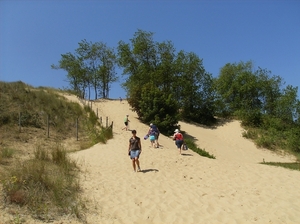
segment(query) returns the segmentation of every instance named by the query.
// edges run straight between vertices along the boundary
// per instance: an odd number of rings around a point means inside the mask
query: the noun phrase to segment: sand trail
[[[98,108],[99,116],[107,117],[114,122],[114,138],[109,140],[107,144],[98,144],[86,150],[76,152],[72,156],[82,162],[83,173],[82,180],[84,196],[89,199],[87,222],[92,224],[97,223],[116,223],[133,224],[137,223],[160,224],[164,223],[185,224],[199,223],[214,224],[235,223],[239,224],[250,223],[256,223],[293,224],[300,223],[300,189],[300,172],[286,169],[258,164],[263,158],[267,161],[291,161],[291,157],[280,156],[263,149],[257,149],[252,142],[242,137],[242,129],[237,121],[230,122],[214,129],[210,129],[180,122],[181,128],[196,139],[198,146],[217,156],[215,160],[202,157],[190,150],[183,155],[179,155],[172,139],[166,136],[160,136],[159,142],[164,147],[157,149],[151,148],[148,140],[142,140],[143,151],[140,160],[143,172],[134,173],[127,153],[128,141],[132,132],[122,130],[124,116],[129,113],[130,129],[136,129],[138,136],[142,138],[147,133],[148,125],[140,123],[135,113],[130,108],[126,101],[120,102],[116,100],[100,100],[93,105],[94,109]]]

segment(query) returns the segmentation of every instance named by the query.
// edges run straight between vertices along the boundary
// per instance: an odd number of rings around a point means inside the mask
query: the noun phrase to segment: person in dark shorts
[[[174,141],[175,139],[175,144],[177,147],[179,151],[179,154],[181,154],[181,149],[184,142],[183,140],[183,136],[177,128],[174,132],[173,139]]]
[[[128,154],[129,155],[131,160],[132,160],[132,165],[135,173],[136,172],[141,172],[140,166],[139,157],[142,151],[142,148],[140,138],[136,136],[136,130],[132,130],[132,137],[129,139]]]

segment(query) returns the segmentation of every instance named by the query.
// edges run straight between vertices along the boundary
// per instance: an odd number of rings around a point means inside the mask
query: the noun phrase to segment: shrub
[[[288,149],[297,153],[300,153],[300,132],[299,128],[295,128],[290,130],[289,130],[287,134],[287,147]]]
[[[20,161],[11,169],[1,179],[6,197],[6,202],[15,203],[21,206],[23,205],[27,205],[34,216],[41,219],[48,220],[52,219],[58,215],[69,214],[76,211],[76,217],[80,218],[81,212],[84,207],[84,204],[79,195],[80,189],[78,177],[75,172],[78,168],[75,162],[68,158],[63,148],[57,145],[52,152],[52,159],[48,151],[40,148],[35,150],[35,158],[25,161]]]
[[[250,129],[248,130],[243,132],[242,135],[244,137],[250,139],[256,139],[258,136],[258,132],[254,129]]]
[[[274,138],[272,136],[268,136],[262,135],[261,137],[256,140],[257,146],[270,149],[275,149],[274,146],[276,142]]]

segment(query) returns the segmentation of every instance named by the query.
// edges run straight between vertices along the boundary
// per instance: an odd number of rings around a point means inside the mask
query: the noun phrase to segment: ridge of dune
[[[98,116],[107,117],[114,122],[113,131],[115,136],[105,144],[98,144],[88,149],[74,153],[71,156],[77,160],[84,171],[81,175],[81,181],[83,189],[83,195],[88,201],[88,212],[86,216],[87,224],[135,224],[139,223],[148,224],[191,224],[195,223],[216,224],[246,224],[254,223],[293,224],[300,223],[300,189],[300,172],[286,169],[258,164],[263,158],[267,161],[291,161],[292,157],[280,156],[267,150],[259,149],[250,141],[242,137],[242,129],[238,121],[229,122],[215,129],[210,129],[191,124],[180,122],[181,129],[195,138],[198,145],[216,156],[216,160],[202,157],[190,150],[179,156],[175,145],[171,138],[161,135],[158,142],[163,146],[158,149],[151,148],[149,140],[143,140],[143,136],[147,133],[149,126],[141,123],[126,101],[100,99],[92,103],[93,110],[98,108]],[[142,142],[143,151],[140,157],[140,161],[143,172],[134,173],[127,153],[128,141],[132,132],[123,130],[123,118],[127,113],[129,117],[129,129],[135,129]],[[78,98],[69,96],[70,100],[78,101]],[[68,221],[67,223],[78,223],[75,221]]]

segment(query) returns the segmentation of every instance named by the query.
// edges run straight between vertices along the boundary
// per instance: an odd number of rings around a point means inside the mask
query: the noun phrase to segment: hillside
[[[250,141],[242,137],[242,129],[238,121],[230,121],[214,128],[199,126],[180,122],[181,129],[191,136],[195,138],[198,146],[217,156],[215,160],[202,157],[190,150],[179,156],[171,137],[161,135],[159,141],[162,147],[158,149],[151,148],[149,140],[142,140],[143,151],[140,158],[142,172],[136,173],[132,172],[131,162],[127,155],[128,141],[131,135],[130,131],[123,131],[123,117],[128,113],[130,122],[129,128],[137,130],[138,136],[143,137],[147,132],[148,126],[141,123],[126,101],[121,103],[117,100],[98,100],[92,103],[92,109],[98,110],[99,116],[107,118],[114,123],[113,129],[114,137],[105,144],[97,144],[88,149],[72,153],[72,157],[78,161],[82,171],[81,175],[82,193],[87,202],[88,212],[86,216],[86,221],[91,224],[100,223],[144,223],[149,224],[174,223],[239,223],[243,224],[248,223],[299,223],[300,204],[299,200],[300,192],[297,187],[300,183],[300,172],[277,167],[266,166],[258,163],[264,161],[288,162],[293,161],[292,157],[275,154],[267,150],[259,149]],[[67,216],[65,220],[55,220],[54,223],[79,223]],[[0,220],[9,220],[13,215],[1,212]],[[27,218],[25,223],[43,223]],[[67,96],[70,101],[78,101],[77,97]]]

